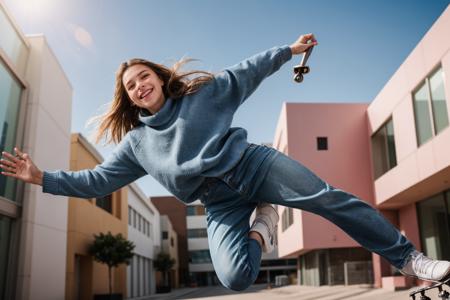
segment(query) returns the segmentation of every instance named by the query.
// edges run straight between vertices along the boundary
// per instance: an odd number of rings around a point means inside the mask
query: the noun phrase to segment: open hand
[[[2,152],[2,158],[0,161],[0,167],[2,170],[1,174],[7,176],[22,180],[24,182],[42,185],[43,172],[38,169],[31,159],[27,153],[22,152],[17,148],[13,148],[16,154],[15,156],[7,152]]]
[[[318,45],[317,41],[312,33],[308,34],[305,34],[300,36],[294,43],[290,45],[291,50],[293,55],[300,54],[304,52],[309,48]]]

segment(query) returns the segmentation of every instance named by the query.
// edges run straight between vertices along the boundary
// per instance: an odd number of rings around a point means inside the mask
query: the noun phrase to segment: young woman
[[[292,45],[273,48],[252,57],[215,75],[204,72],[179,73],[177,64],[173,69],[141,59],[133,59],[120,65],[117,74],[114,98],[111,108],[101,119],[97,141],[103,137],[118,144],[112,155],[92,170],[43,172],[36,167],[29,155],[15,148],[16,156],[4,152],[0,165],[4,175],[43,186],[43,192],[78,197],[90,198],[108,194],[149,173],[179,199],[187,203],[199,199],[206,206],[209,244],[212,261],[218,277],[225,287],[235,290],[243,290],[253,283],[259,271],[262,251],[272,251],[273,237],[278,219],[277,213],[270,203],[309,211],[330,220],[367,249],[380,255],[405,274],[432,281],[443,281],[450,274],[450,262],[431,259],[416,251],[413,245],[377,211],[354,196],[327,184],[298,162],[271,148],[248,143],[246,130],[230,126],[235,112],[264,79],[276,71],[294,55],[298,55],[318,44],[312,33],[300,36]],[[256,217],[251,228],[249,222],[250,216],[256,207]]]

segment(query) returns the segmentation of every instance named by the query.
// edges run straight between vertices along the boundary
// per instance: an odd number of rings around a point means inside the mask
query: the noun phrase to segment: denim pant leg
[[[240,291],[249,287],[256,279],[259,272],[262,251],[260,246],[257,241],[248,238],[250,217],[257,204],[249,202],[247,197],[242,195],[237,191],[231,188],[223,181],[213,177],[214,182],[201,198],[206,208],[207,220],[207,228],[209,248],[213,265],[220,282],[226,287],[236,291]]]
[[[352,195],[327,184],[305,167],[296,161],[273,149],[273,154],[268,162],[262,166],[259,172],[264,179],[255,192],[253,197],[259,201],[305,210],[319,215],[334,223],[365,248],[382,256],[398,269],[403,267],[409,254],[415,247],[390,223],[376,210],[365,202]]]

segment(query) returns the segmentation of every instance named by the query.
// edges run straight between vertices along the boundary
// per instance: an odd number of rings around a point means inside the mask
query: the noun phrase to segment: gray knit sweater
[[[219,176],[232,168],[238,162],[247,146],[247,132],[244,128],[231,127],[233,116],[237,109],[252,93],[264,79],[276,71],[293,56],[288,45],[270,49],[249,58],[215,75],[214,79],[200,88],[197,92],[179,99],[168,98],[160,111],[153,115],[141,113],[140,118],[141,124],[126,134],[110,156],[102,163],[91,170],[84,170],[73,172],[58,171],[44,172],[43,183],[43,192],[61,195],[88,198],[106,195],[147,174],[151,175],[176,197],[185,202],[191,202],[199,198],[196,192],[206,177]]]

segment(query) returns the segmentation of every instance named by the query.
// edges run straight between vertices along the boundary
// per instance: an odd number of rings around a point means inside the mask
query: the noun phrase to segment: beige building
[[[127,188],[123,188],[105,197],[91,199],[69,198],[69,206],[67,244],[66,300],[92,299],[94,294],[105,294],[109,293],[108,284],[108,269],[106,265],[95,262],[88,252],[94,238],[94,234],[110,232],[114,235],[120,233],[127,239],[128,233],[128,217]],[[92,169],[103,161],[102,157],[88,141],[80,134],[72,134],[71,141],[71,147],[70,170]],[[113,269],[113,292],[127,295],[126,288],[126,264]]]

